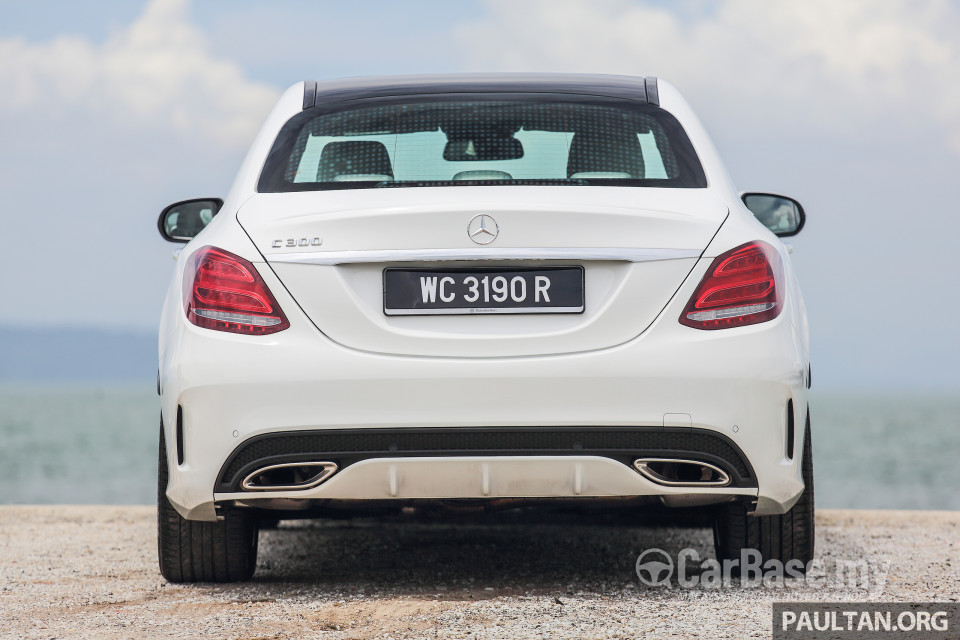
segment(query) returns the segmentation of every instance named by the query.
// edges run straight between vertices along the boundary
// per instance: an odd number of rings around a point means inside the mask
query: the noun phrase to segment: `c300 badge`
[[[314,237],[312,238],[303,237],[299,238],[277,239],[272,242],[272,248],[281,248],[285,247],[289,248],[300,247],[306,247],[311,246],[316,247],[321,246],[323,241],[322,237]]]

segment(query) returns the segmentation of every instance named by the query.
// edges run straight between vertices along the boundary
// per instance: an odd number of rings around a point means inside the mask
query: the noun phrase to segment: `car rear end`
[[[668,84],[620,80],[600,90],[567,79],[561,93],[547,82],[495,79],[464,86],[424,83],[364,89],[358,84],[296,88],[285,95],[248,157],[224,210],[183,252],[164,315],[161,372],[165,441],[170,470],[165,496],[186,519],[215,521],[225,508],[318,514],[325,510],[468,500],[491,506],[598,501],[700,506],[740,500],[757,514],[785,513],[804,491],[798,454],[802,446],[808,364],[802,304],[783,244],[742,209],[697,121]]]

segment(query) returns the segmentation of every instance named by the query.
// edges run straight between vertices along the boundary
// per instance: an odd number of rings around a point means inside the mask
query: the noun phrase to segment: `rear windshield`
[[[703,170],[685,132],[673,116],[657,107],[628,101],[515,99],[481,100],[473,99],[416,101],[326,110],[320,107],[303,112],[286,123],[268,157],[259,185],[260,192],[431,186],[500,185],[592,185],[691,188],[707,187]]]

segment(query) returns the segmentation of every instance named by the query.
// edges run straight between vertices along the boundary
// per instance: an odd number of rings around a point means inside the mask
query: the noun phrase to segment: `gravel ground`
[[[156,564],[154,508],[150,507],[0,506],[0,638],[506,638],[732,638],[769,637],[772,601],[957,601],[960,597],[960,573],[954,556],[960,549],[960,512],[818,511],[818,552],[826,574],[817,585],[791,580],[784,584],[712,588],[646,587],[635,574],[635,559],[647,548],[661,548],[675,558],[678,551],[689,546],[705,558],[713,556],[710,531],[700,528],[589,520],[588,516],[528,515],[432,520],[414,516],[323,522],[284,522],[279,529],[262,532],[258,570],[253,582],[239,585],[168,585],[160,577]],[[835,576],[836,561],[864,562],[871,573],[846,573],[843,582]]]

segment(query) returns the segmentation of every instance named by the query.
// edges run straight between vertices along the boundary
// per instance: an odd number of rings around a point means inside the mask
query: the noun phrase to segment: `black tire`
[[[815,546],[814,491],[810,419],[808,408],[804,437],[801,470],[805,488],[801,496],[790,511],[782,515],[760,516],[749,515],[747,503],[737,502],[725,504],[718,510],[714,523],[714,537],[717,560],[740,560],[742,549],[755,549],[761,554],[763,563],[769,560],[778,560],[785,564],[792,560],[799,560],[803,565],[798,571],[804,572],[809,561],[813,559]]]
[[[168,469],[164,435],[161,425],[158,475],[157,518],[159,567],[164,578],[170,582],[180,583],[197,582],[229,582],[249,580],[255,571],[258,543],[257,519],[240,509],[223,510],[223,519],[216,522],[193,521],[183,518],[170,503],[166,496]]]

